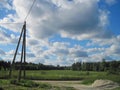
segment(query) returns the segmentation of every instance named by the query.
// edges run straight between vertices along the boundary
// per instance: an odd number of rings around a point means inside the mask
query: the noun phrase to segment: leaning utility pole
[[[24,70],[23,76],[25,79],[26,72],[25,74],[25,70],[26,56],[26,21],[25,21],[23,26],[22,29],[19,39],[15,52],[12,63],[10,67],[9,75],[10,79],[12,75],[12,71],[15,66],[15,62],[16,56],[17,55],[20,44],[21,38],[23,38],[22,43],[21,57],[20,64],[19,73],[18,77],[18,81],[22,80],[21,79],[22,69]],[[24,60],[23,61],[23,59],[24,59]],[[23,62],[25,63],[22,63]],[[22,68],[22,67],[23,67],[24,68]]]

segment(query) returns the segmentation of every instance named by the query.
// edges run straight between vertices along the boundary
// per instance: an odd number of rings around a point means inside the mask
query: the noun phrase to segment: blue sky
[[[119,27],[120,24],[118,23],[120,20],[119,15],[120,17],[120,12],[118,10],[120,7],[120,2],[117,3],[113,6],[110,8],[109,9],[111,13],[110,18],[110,23],[109,28],[117,35],[119,35],[120,34]],[[113,19],[113,17],[114,17],[114,18]]]
[[[118,0],[36,0],[32,9],[29,15],[26,20],[27,24],[27,61],[29,62],[49,64],[58,65],[71,65],[72,63],[80,61],[81,62],[95,62],[102,61],[103,58],[107,60],[107,61],[116,60],[120,60],[120,30],[119,32],[120,26],[120,17],[119,19],[120,13],[120,1]],[[20,33],[25,18],[32,4],[33,0],[0,0],[0,58],[1,58],[7,61],[11,61],[15,50]],[[16,61],[20,61],[19,57],[21,52],[19,48],[19,52],[18,57]]]

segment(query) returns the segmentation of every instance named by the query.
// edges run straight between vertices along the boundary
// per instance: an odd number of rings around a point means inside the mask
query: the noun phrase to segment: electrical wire
[[[33,0],[33,2],[25,18],[24,21],[26,21],[33,7],[36,0]]]
[[[8,22],[4,23],[0,23],[1,24],[24,24],[22,23],[17,23],[11,22],[7,23]]]
[[[25,21],[26,21],[33,7],[35,2],[37,1],[35,0],[33,0],[32,4],[24,20]],[[0,23],[1,24],[22,24],[24,23],[20,23],[8,22],[9,23],[6,22],[4,23]]]

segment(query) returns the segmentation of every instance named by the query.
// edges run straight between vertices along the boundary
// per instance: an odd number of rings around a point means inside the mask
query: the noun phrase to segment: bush
[[[10,79],[10,83],[13,84],[17,84],[18,83],[17,80],[12,79],[11,81]]]
[[[89,70],[88,72],[87,70],[86,75],[90,75]]]
[[[25,87],[38,87],[39,85],[40,84],[30,81],[26,81],[28,82],[23,83]]]
[[[83,80],[81,84],[90,85],[97,79],[90,78],[92,79],[87,79]]]
[[[48,84],[40,83],[39,86],[41,88],[48,89],[52,88],[52,86]]]
[[[11,80],[10,83],[13,84],[22,86],[29,87],[38,87],[40,85],[37,83],[33,82],[29,80],[22,80],[19,82],[16,80]]]
[[[119,71],[109,70],[108,72],[107,70],[107,75],[112,75],[110,74],[119,75],[120,73]]]

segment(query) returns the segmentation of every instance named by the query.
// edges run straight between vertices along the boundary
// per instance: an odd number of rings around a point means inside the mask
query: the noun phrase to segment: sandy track
[[[96,87],[95,87],[91,85],[85,85],[79,84],[83,81],[40,81],[42,80],[38,81],[40,80],[35,80],[35,82],[39,82],[51,84],[52,86],[56,86],[63,87],[61,86],[68,87],[72,87],[76,89],[77,90],[109,90],[107,88],[102,86]],[[113,87],[115,87],[114,88],[118,86],[110,86],[112,87],[109,87],[109,89],[113,89]]]
[[[56,86],[63,87],[61,86],[68,87],[72,87],[76,89],[77,90],[99,90],[101,89],[93,88],[90,86],[88,86],[80,84],[82,81],[34,81],[37,82],[48,83],[52,85],[52,86]]]

